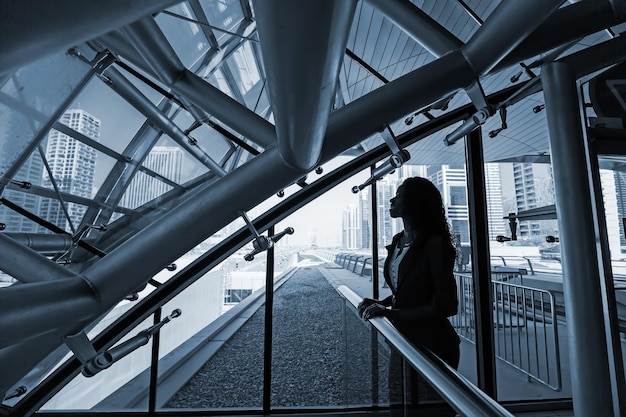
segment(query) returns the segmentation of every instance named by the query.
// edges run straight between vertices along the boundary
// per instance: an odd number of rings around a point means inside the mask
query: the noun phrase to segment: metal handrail
[[[415,347],[394,328],[387,318],[377,317],[369,320],[370,324],[380,333],[441,396],[447,402],[458,412],[465,416],[476,416],[487,417],[491,416],[506,417],[513,417],[513,415],[455,370],[439,359],[429,357],[423,352]],[[341,284],[337,289],[353,306],[357,307],[362,298],[346,286]]]

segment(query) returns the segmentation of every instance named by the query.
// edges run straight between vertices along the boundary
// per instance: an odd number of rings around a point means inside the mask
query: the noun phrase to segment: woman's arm
[[[429,239],[426,243],[424,249],[429,260],[432,277],[433,291],[432,297],[428,303],[417,308],[399,309],[393,309],[389,314],[391,319],[401,321],[412,321],[416,320],[423,321],[431,320],[455,315],[457,312],[458,304],[456,283],[453,272],[454,265],[451,252],[442,236],[436,236]]]

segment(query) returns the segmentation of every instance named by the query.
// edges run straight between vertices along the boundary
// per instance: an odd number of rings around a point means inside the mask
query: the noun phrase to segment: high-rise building
[[[452,234],[459,239],[461,243],[470,243],[469,226],[469,220],[467,196],[467,189],[465,169],[464,165],[443,165],[441,166],[428,166],[428,177],[439,190],[442,196],[443,203],[446,208],[446,214],[451,227]]]
[[[22,120],[4,115],[0,127],[0,174],[5,174],[7,169],[20,154],[24,148],[26,143],[30,143],[35,133],[30,129],[26,127]],[[0,203],[0,222],[6,225],[6,232],[18,232],[35,233],[39,225],[4,205]],[[25,161],[12,179],[19,181],[23,181],[37,186],[41,185],[43,167],[43,163],[37,148]],[[33,214],[38,214],[41,198],[36,195],[6,188],[2,197]]]
[[[518,212],[554,204],[554,196],[551,171],[550,165],[546,164],[516,163],[512,163],[516,207]],[[519,222],[517,235],[520,237],[526,237],[546,235],[554,232],[555,226],[555,222],[546,220],[538,221],[529,220]]]
[[[68,135],[52,129],[47,139],[46,157],[57,188],[62,192],[81,197],[92,198],[96,159],[97,154],[95,149],[79,141]],[[59,200],[49,199],[42,199],[40,211],[40,216],[65,230],[70,232],[69,220],[77,229],[86,210],[85,206],[71,202],[66,202],[67,217]],[[73,109],[65,112],[59,121],[74,130],[92,139],[97,140],[100,134],[100,120],[81,109]],[[49,188],[53,186],[52,181],[47,172],[44,172],[42,185]]]
[[[485,163],[485,181],[487,208],[489,240],[495,240],[498,235],[507,235],[508,233],[505,228],[503,205],[502,185],[501,181],[500,164],[496,163]]]
[[[361,228],[358,206],[353,204],[351,204],[344,208],[342,220],[342,247],[345,249],[359,249]]]
[[[160,180],[152,177],[142,172],[137,172],[126,191],[120,203],[121,206],[134,209],[152,200],[170,190],[172,187]],[[183,156],[183,152],[179,147],[171,146],[155,146],[145,159],[142,165],[170,180],[174,182],[179,183],[181,179]]]
[[[359,193],[358,198],[358,208],[360,215],[360,232],[361,238],[359,247],[362,249],[371,249],[371,208],[370,189],[366,188]]]

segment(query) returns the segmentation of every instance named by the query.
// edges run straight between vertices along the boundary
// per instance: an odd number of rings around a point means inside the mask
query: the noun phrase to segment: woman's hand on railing
[[[377,302],[375,302],[364,309],[362,314],[360,314],[363,319],[368,320],[375,317],[389,317],[390,310],[383,305]]]
[[[363,318],[364,313],[367,308],[373,304],[377,303],[377,300],[376,300],[369,298],[363,298],[361,302],[359,303],[357,307],[359,316]]]

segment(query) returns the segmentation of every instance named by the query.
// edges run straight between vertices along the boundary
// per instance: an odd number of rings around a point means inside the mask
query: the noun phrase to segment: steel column
[[[610,380],[602,297],[597,254],[587,158],[585,151],[586,139],[583,135],[578,93],[574,69],[563,63],[556,62],[543,65],[542,76],[549,134],[550,152],[553,170],[561,246],[563,271],[563,285],[567,322],[570,357],[572,393],[575,414],[613,416],[614,414]]]
[[[298,169],[309,170],[318,165],[328,120],[335,96],[338,74],[341,66],[356,5],[356,0],[318,0],[313,2],[306,0],[275,0],[271,2],[254,1],[258,32],[267,80],[267,85],[274,115],[278,144],[281,155],[286,163]]]
[[[488,225],[488,209],[486,200],[482,132],[480,128],[470,133],[465,140],[468,199],[472,268],[472,274],[474,289],[474,308],[476,315],[476,356],[478,387],[493,398],[497,399],[496,367],[493,329],[494,325],[492,313],[493,307],[490,260]]]
[[[379,292],[379,265],[378,246],[379,242],[378,235],[378,214],[377,191],[377,182],[373,181],[370,187],[371,199],[370,197],[371,204],[370,208],[371,212],[370,216],[372,228],[371,229],[372,271],[371,279],[372,283],[372,298],[377,300],[380,296]],[[370,168],[371,175],[373,175],[376,168],[374,164]]]
[[[46,55],[91,39],[180,2],[180,0],[123,0],[110,4],[98,4],[77,0],[41,1],[33,0],[3,1],[0,7],[0,49],[2,53],[2,60],[0,64],[0,75],[5,75]]]
[[[434,57],[439,57],[453,50],[460,48],[464,44],[460,40],[427,14],[414,4],[407,0],[367,0],[373,7],[377,9],[408,35],[431,53]]]

